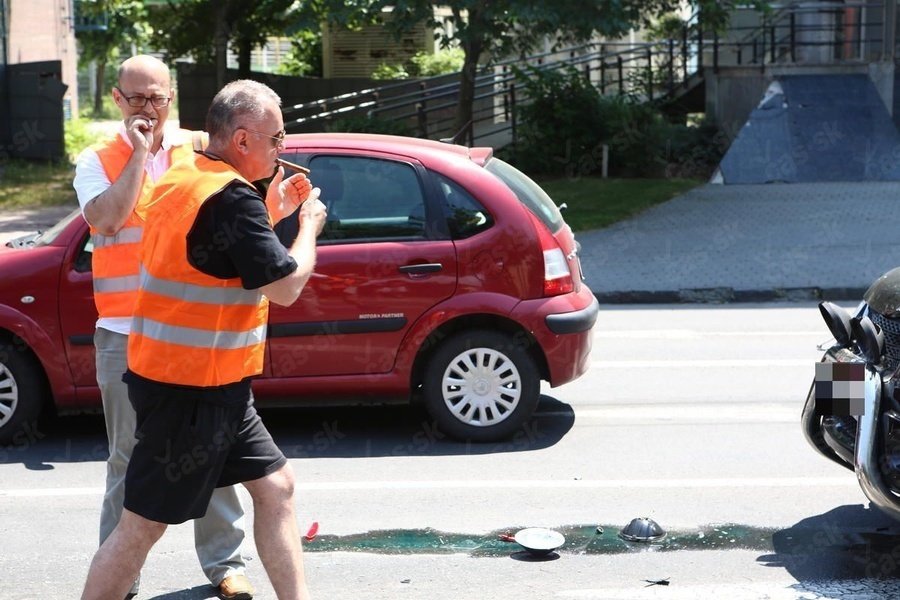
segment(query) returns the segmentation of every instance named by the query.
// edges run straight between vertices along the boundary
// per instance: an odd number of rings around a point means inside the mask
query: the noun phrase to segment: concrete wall
[[[714,120],[731,142],[735,138],[754,108],[758,105],[772,78],[758,67],[722,67],[716,75],[710,67],[705,70],[706,99],[706,117]]]
[[[759,66],[742,66],[720,67],[717,74],[710,68],[705,69],[706,101],[706,116],[714,120],[730,140],[734,139],[747,120],[751,112],[759,103],[772,80],[779,75],[848,74],[865,74],[870,77],[889,112],[893,113],[894,99],[894,64],[885,62],[864,64],[820,65],[771,65],[763,69]]]

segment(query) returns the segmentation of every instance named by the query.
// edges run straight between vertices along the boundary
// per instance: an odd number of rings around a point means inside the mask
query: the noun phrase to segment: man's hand
[[[154,141],[153,127],[155,126],[156,120],[141,114],[137,114],[126,118],[124,122],[126,133],[133,146],[136,151],[141,150],[148,152],[152,146]]]
[[[293,213],[296,209],[308,199],[312,197],[312,186],[305,174],[298,173],[284,180],[284,167],[278,167],[268,189],[265,202],[273,223],[276,223]],[[317,191],[315,198],[319,197]]]
[[[313,188],[311,192],[299,211],[298,217],[301,228],[308,227],[315,227],[315,235],[318,236],[322,231],[326,221],[327,213],[326,206],[319,199],[320,188]]]
[[[288,306],[295,302],[312,273],[314,269],[316,260],[316,239],[323,229],[327,214],[325,205],[318,199],[319,193],[319,188],[313,188],[305,197],[297,213],[299,224],[299,232],[289,250],[289,254],[297,263],[297,269],[288,275],[264,286],[260,289],[272,302],[281,306]]]

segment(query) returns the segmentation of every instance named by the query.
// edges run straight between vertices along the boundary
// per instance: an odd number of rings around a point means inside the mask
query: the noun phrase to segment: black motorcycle
[[[888,272],[873,283],[856,309],[850,312],[831,302],[820,302],[819,309],[834,339],[834,344],[826,349],[820,363],[816,365],[816,374],[802,413],[803,431],[810,444],[824,456],[855,472],[861,488],[871,502],[900,521],[900,367],[900,267]]]

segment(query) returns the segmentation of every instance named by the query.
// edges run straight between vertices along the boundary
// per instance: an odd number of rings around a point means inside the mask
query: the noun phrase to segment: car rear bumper
[[[590,330],[596,321],[599,313],[599,303],[596,298],[592,296],[592,302],[586,307],[582,309],[570,312],[546,315],[545,319],[546,325],[551,332],[558,334],[568,334],[585,332]]]
[[[599,313],[599,303],[586,285],[578,292],[555,297],[524,301],[518,304],[511,315],[514,319],[526,326],[539,344],[545,358],[551,386],[558,386],[578,378],[587,371],[592,343],[592,330]]]

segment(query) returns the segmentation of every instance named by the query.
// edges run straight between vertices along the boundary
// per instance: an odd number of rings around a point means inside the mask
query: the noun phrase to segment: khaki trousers
[[[136,441],[134,436],[136,416],[128,397],[127,386],[121,381],[127,366],[126,356],[127,336],[98,327],[94,336],[97,378],[101,393],[109,445],[109,457],[107,464],[106,489],[101,509],[100,530],[100,544],[108,537],[118,523],[123,509],[126,469]],[[202,570],[212,584],[217,587],[227,576],[245,573],[245,565],[240,551],[245,536],[244,513],[235,486],[217,489],[212,496],[206,515],[202,518],[194,520],[195,547]]]

